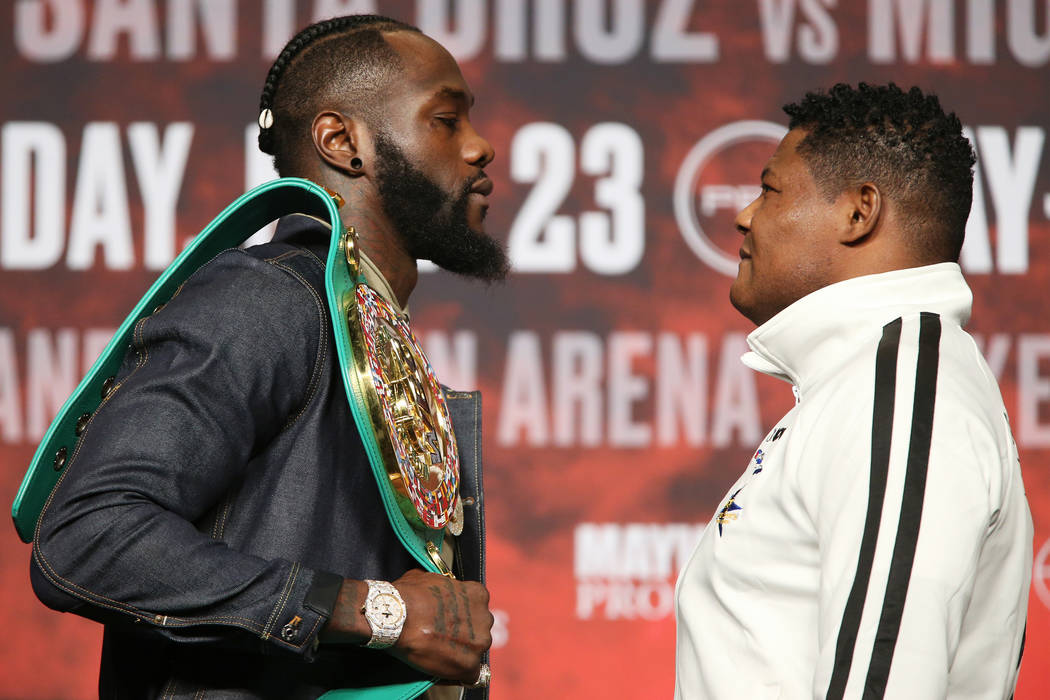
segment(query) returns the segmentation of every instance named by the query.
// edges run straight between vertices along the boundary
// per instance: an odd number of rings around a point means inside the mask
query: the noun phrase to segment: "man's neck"
[[[399,246],[391,244],[391,235],[385,231],[378,232],[360,217],[349,212],[345,217],[353,219],[355,223],[347,224],[354,226],[358,234],[358,241],[362,251],[374,263],[388,283],[402,308],[407,307],[408,300],[418,280],[418,271],[416,261]]]
[[[323,182],[328,187],[338,192],[346,202],[339,210],[345,226],[353,226],[358,235],[358,243],[362,252],[374,263],[390,286],[399,303],[403,308],[407,307],[408,300],[418,280],[418,271],[416,261],[404,247],[401,237],[383,211],[376,194],[366,187],[366,183],[343,183],[344,192]]]

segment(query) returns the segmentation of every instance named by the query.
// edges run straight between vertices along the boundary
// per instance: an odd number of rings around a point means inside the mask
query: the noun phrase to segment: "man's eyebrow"
[[[768,176],[772,174],[772,169],[767,165],[762,171],[760,177],[760,181],[765,180]]]
[[[435,98],[442,97],[449,98],[463,102],[472,107],[475,102],[474,95],[468,92],[458,88],[450,87],[446,86],[438,90],[434,96]]]

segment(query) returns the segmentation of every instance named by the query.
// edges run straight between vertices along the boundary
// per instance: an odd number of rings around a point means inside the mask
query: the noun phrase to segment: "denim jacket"
[[[356,647],[318,644],[318,632],[328,619],[342,578],[393,580],[417,565],[391,530],[343,389],[324,296],[323,267],[330,231],[304,216],[281,221],[274,242],[245,250],[226,250],[194,274],[168,303],[138,324],[113,390],[91,418],[41,516],[33,544],[31,579],[39,599],[54,609],[76,613],[106,624],[99,692],[102,698],[314,698],[329,689],[410,680],[416,673],[387,654]],[[480,395],[448,391],[447,397],[459,448],[466,525],[456,548],[455,567],[460,578],[484,580],[483,498],[480,465]]]

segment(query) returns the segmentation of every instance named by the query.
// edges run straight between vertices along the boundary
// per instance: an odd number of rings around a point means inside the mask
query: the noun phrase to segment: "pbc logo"
[[[730,277],[737,276],[739,239],[733,221],[737,213],[761,193],[758,183],[761,167],[772,151],[787,132],[784,126],[769,121],[747,120],[727,124],[704,136],[688,153],[681,166],[674,186],[674,212],[683,238],[696,255],[711,268]]]

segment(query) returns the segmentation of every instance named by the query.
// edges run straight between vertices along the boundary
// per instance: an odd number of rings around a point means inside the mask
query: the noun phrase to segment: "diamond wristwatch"
[[[384,581],[366,580],[368,591],[362,610],[371,628],[372,636],[365,646],[372,649],[384,649],[393,646],[398,640],[403,628],[407,613],[405,603],[394,586]]]

